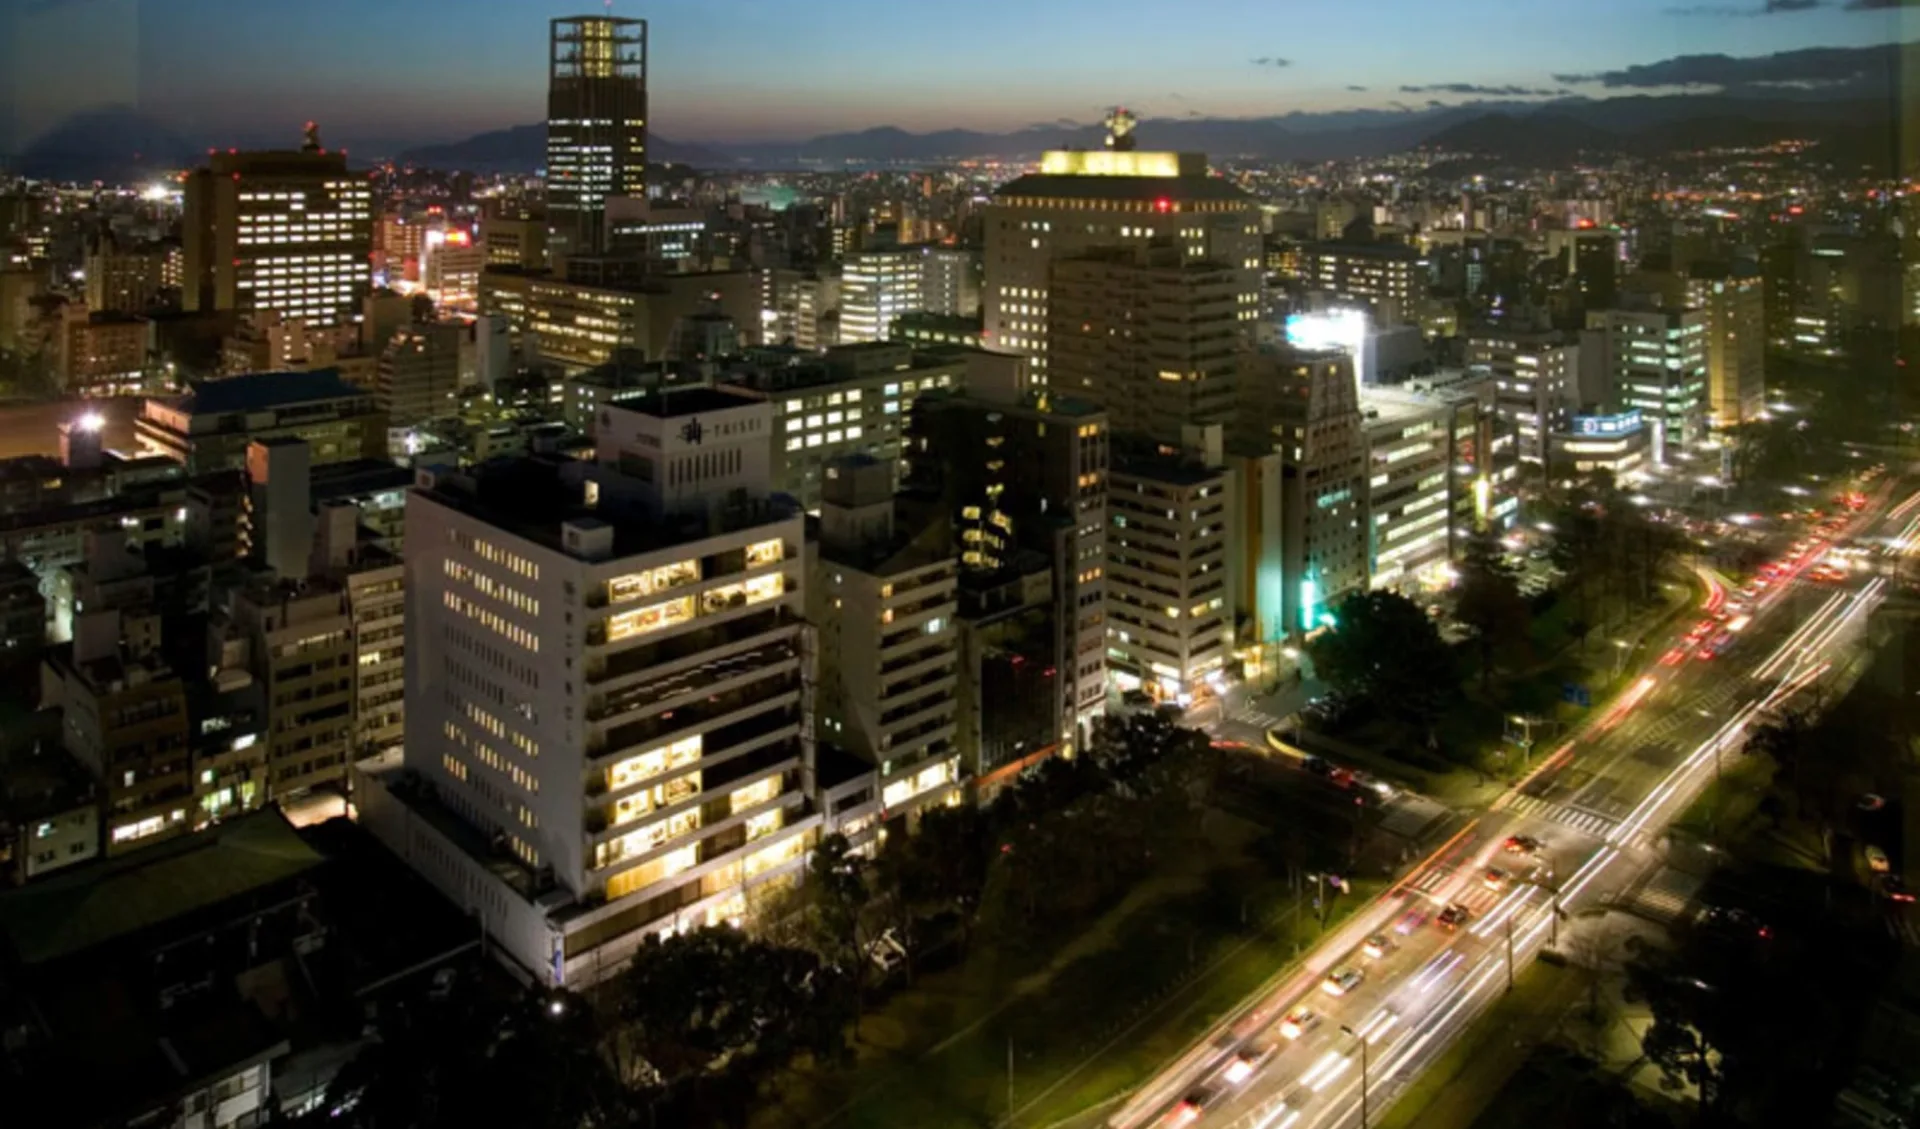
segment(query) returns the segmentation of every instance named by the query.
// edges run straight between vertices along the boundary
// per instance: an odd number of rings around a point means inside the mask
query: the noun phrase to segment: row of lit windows
[[[454,544],[488,562],[502,566],[529,579],[539,580],[539,565],[529,559],[458,531],[450,531],[450,539]]]
[[[538,616],[539,610],[539,600],[510,586],[503,584],[456,561],[449,559],[444,564],[446,575],[458,582],[467,583],[483,594],[525,613]]]
[[[464,615],[530,652],[539,653],[539,641],[538,636],[489,610],[467,601],[452,592],[446,592],[444,596],[445,605],[457,614]]]

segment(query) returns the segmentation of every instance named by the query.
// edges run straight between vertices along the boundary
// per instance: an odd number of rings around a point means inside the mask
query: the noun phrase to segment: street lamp
[[[1616,660],[1614,666],[1613,677],[1617,680],[1621,674],[1627,654],[1632,648],[1631,644],[1623,640],[1616,639],[1612,641],[1616,649]]]
[[[1359,1046],[1360,1058],[1360,1129],[1367,1129],[1369,1118],[1368,1099],[1368,1039],[1344,1023],[1340,1030],[1355,1039]]]

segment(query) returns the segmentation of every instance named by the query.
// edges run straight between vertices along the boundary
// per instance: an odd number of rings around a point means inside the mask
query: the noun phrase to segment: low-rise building
[[[345,382],[335,370],[322,370],[302,372],[258,373],[196,384],[182,397],[147,398],[134,427],[143,452],[164,456],[184,465],[189,473],[245,468],[247,445],[256,439],[294,437],[309,443],[314,464],[386,456],[387,423],[372,394]]]

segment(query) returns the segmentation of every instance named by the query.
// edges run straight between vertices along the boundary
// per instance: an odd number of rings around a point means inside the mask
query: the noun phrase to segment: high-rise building
[[[1451,559],[1453,506],[1453,409],[1445,402],[1397,389],[1376,388],[1364,390],[1361,400],[1367,456],[1365,508],[1368,549],[1368,580],[1371,587],[1413,588],[1418,582],[1435,580]]]
[[[1256,431],[1263,441],[1256,446],[1275,449],[1281,457],[1282,479],[1280,503],[1284,622],[1289,632],[1312,632],[1340,599],[1367,584],[1369,558],[1366,507],[1366,456],[1364,428],[1352,358],[1344,352],[1320,352],[1279,345],[1252,354],[1243,389],[1243,431]]]
[[[1020,390],[1016,379],[992,381],[970,372],[967,395],[924,394],[913,411],[908,457],[914,481],[939,491],[955,522],[964,570],[978,577],[1031,572],[1022,562],[1037,559],[1052,575],[1049,611],[1055,741],[1070,745],[1081,740],[1083,727],[1103,711],[1106,692],[1106,538],[1110,430],[1104,412],[1086,400]]]
[[[933,314],[973,318],[978,316],[981,294],[981,253],[977,248],[928,246],[922,248],[922,269],[920,309]]]
[[[1104,250],[1055,263],[1051,274],[1048,387],[1103,406],[1115,431],[1177,444],[1188,426],[1227,423],[1236,408],[1239,363],[1251,343],[1251,328],[1258,311],[1244,303],[1244,270],[1189,258],[1179,246],[1160,243]]]
[[[1547,457],[1547,436],[1565,429],[1573,411],[1579,406],[1579,345],[1576,339],[1561,334],[1482,328],[1468,334],[1466,361],[1471,369],[1485,369],[1495,382],[1495,409],[1503,425],[1515,432],[1518,458],[1543,466]]]
[[[608,245],[605,205],[609,196],[645,196],[647,117],[647,24],[644,20],[595,15],[551,20],[546,158],[548,250],[555,258],[604,252]]]
[[[1726,428],[1757,420],[1765,409],[1766,298],[1763,280],[1756,267],[1714,260],[1696,260],[1667,269],[1642,269],[1630,280],[1635,288],[1657,295],[1661,307],[1673,310],[1692,309],[1701,311],[1706,321],[1707,423],[1713,428]]]
[[[545,269],[548,261],[547,250],[548,227],[545,212],[493,203],[489,205],[480,222],[478,244],[484,248],[486,266],[502,266],[533,270]]]
[[[1707,406],[1707,375],[1708,319],[1705,311],[1696,309],[1671,310],[1656,308],[1590,310],[1581,349],[1583,400],[1599,404],[1608,410],[1638,408],[1655,432],[1656,462],[1665,447],[1690,444],[1704,437]]]
[[[465,473],[426,468],[407,507],[406,765],[371,775],[356,795],[363,821],[450,897],[479,914],[499,950],[548,984],[589,982],[616,972],[649,934],[745,917],[753,889],[799,869],[820,816],[809,812],[804,782],[812,769],[812,680],[805,637],[804,516],[767,492],[767,404],[703,388],[597,409],[595,464],[534,458],[502,461]]]
[[[87,243],[83,265],[86,287],[86,306],[91,311],[144,314],[155,304],[163,289],[168,251],[164,244],[131,245],[103,230]]]
[[[1582,308],[1589,311],[1608,308],[1614,304],[1618,296],[1620,250],[1618,237],[1609,231],[1593,230],[1575,231],[1571,241],[1570,266]]]
[[[958,664],[957,581],[959,566],[945,514],[905,520],[895,502],[893,468],[870,457],[857,454],[834,460],[826,466],[819,541],[813,555],[808,586],[810,618],[817,626],[820,658],[818,702],[820,740],[850,752],[879,771],[883,818],[904,818],[929,804],[960,801],[960,756],[956,745]]]
[[[376,403],[391,428],[407,428],[432,419],[454,414],[457,409],[462,326],[456,323],[415,324],[392,338],[380,356],[375,392]]]
[[[90,546],[89,561],[72,569],[76,590],[91,599],[74,623],[72,643],[51,649],[42,668],[42,707],[61,709],[63,745],[102,787],[107,854],[112,855],[172,836],[190,833],[205,822],[199,816],[185,684],[160,647],[160,606],[138,557],[103,538]]]
[[[430,233],[425,248],[421,279],[424,291],[441,311],[473,312],[477,304],[480,276],[487,262],[487,250],[468,231],[456,229],[443,232]]]
[[[186,180],[183,227],[185,262],[183,305],[187,311],[271,311],[321,327],[350,321],[371,288],[372,215],[371,186],[366,177],[349,171],[345,152],[323,150],[311,122],[301,150],[215,153]]]
[[[896,248],[858,252],[848,255],[844,264],[840,295],[841,308],[839,344],[855,344],[887,340],[893,320],[898,316],[923,308],[922,297],[924,257],[919,248]]]
[[[983,296],[984,337],[988,347],[1029,357],[1036,386],[1049,383],[1052,265],[1100,247],[1167,241],[1178,247],[1184,259],[1213,262],[1240,273],[1240,305],[1257,318],[1262,250],[1261,220],[1256,200],[1225,180],[1209,174],[1204,154],[1137,151],[1131,148],[1130,120],[1113,122],[1119,143],[1102,150],[1047,152],[1038,171],[997,188],[986,212]]]
[[[1231,472],[1219,463],[1219,428],[1194,430],[1214,437],[1213,450],[1155,446],[1115,456],[1108,500],[1110,523],[1106,548],[1108,657],[1116,690],[1146,689],[1157,700],[1188,705],[1223,689],[1227,663],[1233,651],[1236,604],[1232,572],[1239,564]]]

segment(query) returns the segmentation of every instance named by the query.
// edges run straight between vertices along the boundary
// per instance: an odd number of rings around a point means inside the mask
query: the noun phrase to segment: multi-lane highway
[[[1228,1129],[1329,1129],[1356,1124],[1382,1109],[1499,995],[1574,914],[1639,889],[1664,866],[1665,830],[1742,747],[1747,730],[1770,712],[1820,686],[1855,642],[1891,584],[1880,565],[1920,543],[1920,494],[1883,486],[1860,513],[1807,538],[1738,592],[1710,586],[1709,607],[1674,630],[1647,669],[1567,743],[1549,752],[1525,778],[1320,946],[1285,983],[1248,1003],[1136,1093],[1107,1123],[1116,1129],[1174,1126]],[[1834,545],[1848,542],[1871,550],[1841,573]]]

